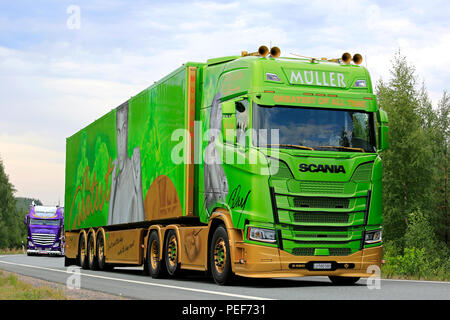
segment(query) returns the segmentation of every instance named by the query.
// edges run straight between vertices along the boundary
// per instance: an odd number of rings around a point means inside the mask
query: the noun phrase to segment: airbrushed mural
[[[220,100],[220,93],[217,93],[214,97],[211,105],[210,114],[209,137],[207,145],[205,149],[204,181],[205,199],[205,207],[209,215],[214,208],[213,206],[217,203],[225,203],[228,192],[228,182],[222,164],[222,158],[217,149],[216,143],[219,135],[222,131],[222,114]]]
[[[162,219],[182,216],[184,211],[185,170],[183,165],[175,164],[171,158],[171,150],[180,142],[171,140],[172,132],[184,124],[185,112],[183,107],[185,103],[184,88],[173,83],[179,84],[186,75],[185,70],[180,70],[178,74],[174,74],[166,83],[147,89],[72,136],[67,139],[66,162],[66,190],[65,201],[67,209],[65,224],[65,230],[141,222],[147,220]],[[161,85],[168,91],[168,95],[162,95],[156,100],[156,91],[161,90]]]
[[[180,217],[187,215],[187,190],[191,189],[195,195],[193,215],[198,216],[202,222],[207,223],[209,216],[217,206],[233,210],[242,197],[236,184],[231,188],[222,163],[222,153],[218,148],[223,120],[221,107],[223,92],[234,93],[243,76],[241,70],[224,78],[228,81],[218,81],[221,68],[211,68],[205,79],[207,89],[196,116],[201,122],[203,133],[195,137],[198,147],[195,151],[201,159],[195,170],[196,182],[188,188],[185,163],[173,162],[173,150],[186,143],[187,139],[173,139],[173,132],[187,127],[187,76],[186,69],[180,68],[160,83],[145,90],[67,139],[66,162],[66,197],[65,202],[67,210],[65,224],[65,230],[134,223]],[[247,126],[246,121],[241,121],[243,131]],[[241,213],[245,208],[242,204],[239,208]],[[244,190],[247,194],[248,199],[249,190]],[[248,119],[248,114],[243,118]]]
[[[129,107],[127,102],[117,108],[116,114],[117,148],[117,157],[112,164],[114,168],[111,179],[111,189],[109,201],[108,221],[108,225],[144,221],[144,213],[143,196],[141,180],[141,165],[140,148],[136,146],[133,150],[132,157],[128,157],[127,149],[128,143],[128,133],[129,129],[128,120]]]

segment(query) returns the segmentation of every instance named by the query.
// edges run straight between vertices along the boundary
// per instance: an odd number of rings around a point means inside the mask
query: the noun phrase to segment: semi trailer
[[[378,105],[368,70],[360,65],[363,57],[346,53],[338,59],[298,57],[280,57],[280,48],[260,46],[258,52],[210,59],[203,63],[188,62],[73,135],[66,139],[65,202],[66,265],[74,264],[94,270],[125,266],[141,266],[153,277],[175,277],[183,270],[207,271],[219,285],[229,284],[235,275],[246,277],[274,277],[329,276],[333,283],[348,284],[372,275],[373,265],[380,267],[382,254],[382,163],[379,153],[388,147],[388,123],[386,114]]]

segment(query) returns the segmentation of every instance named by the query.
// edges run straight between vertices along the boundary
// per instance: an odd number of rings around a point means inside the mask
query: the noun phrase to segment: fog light
[[[382,240],[382,230],[380,229],[381,230],[367,231],[366,230],[365,239],[365,243],[369,244],[379,242]]]
[[[254,227],[249,227],[248,232],[248,239],[256,241],[258,241],[270,243],[275,243],[276,241],[276,237],[275,232],[274,230],[258,228]]]

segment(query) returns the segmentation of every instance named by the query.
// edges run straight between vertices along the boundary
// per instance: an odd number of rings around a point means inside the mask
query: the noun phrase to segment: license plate
[[[328,270],[332,269],[332,264],[330,263],[314,263],[313,265],[313,269],[316,270]]]

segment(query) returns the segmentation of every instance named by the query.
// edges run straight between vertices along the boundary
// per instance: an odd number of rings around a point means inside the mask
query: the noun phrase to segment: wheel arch
[[[235,246],[235,242],[241,240],[236,237],[236,233],[231,231],[235,229],[234,228],[230,212],[223,208],[216,208],[213,212],[210,218],[209,225],[208,223],[209,228],[207,248],[207,272],[210,273],[211,269],[210,253],[209,252],[213,235],[216,229],[220,226],[224,226],[228,236],[229,245],[230,249],[230,254],[231,262],[233,262],[235,254],[234,251]],[[234,263],[231,263],[232,270],[234,273]]]

